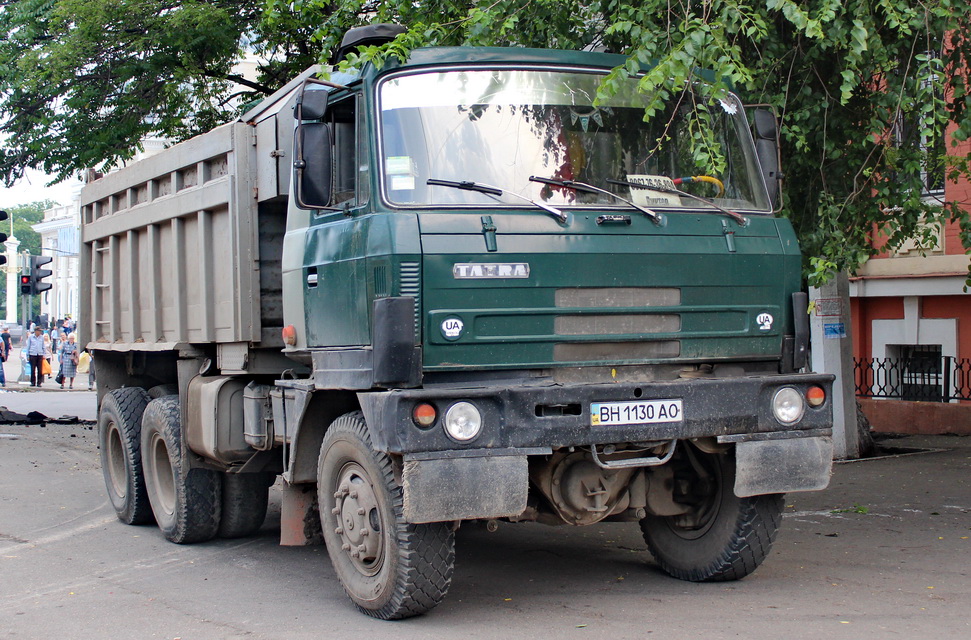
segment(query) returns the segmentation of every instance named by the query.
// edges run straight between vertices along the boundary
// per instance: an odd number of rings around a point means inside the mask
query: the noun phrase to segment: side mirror
[[[322,121],[327,114],[328,90],[309,90],[306,84],[297,97],[294,107],[294,116],[296,127],[294,138],[294,189],[296,202],[299,207],[307,209],[315,209],[328,208],[331,199],[332,169],[332,135],[330,125]]]
[[[780,166],[780,160],[778,138],[778,126],[776,116],[772,111],[762,108],[756,108],[753,113],[753,129],[756,153],[758,158],[773,210],[777,210],[780,205],[780,185],[783,175]]]
[[[296,204],[302,208],[328,208],[331,199],[332,171],[332,138],[330,126],[322,122],[298,123],[295,139],[294,167],[295,171],[294,181]]]
[[[325,90],[317,90],[311,91],[305,86],[301,93],[295,106],[298,111],[295,115],[299,120],[306,121],[318,121],[323,119],[326,114],[329,92]]]

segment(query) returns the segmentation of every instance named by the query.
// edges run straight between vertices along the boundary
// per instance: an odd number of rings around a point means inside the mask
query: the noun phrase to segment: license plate
[[[591,424],[595,426],[613,426],[637,424],[672,423],[679,423],[683,420],[682,399],[669,399],[667,400],[653,400],[626,402],[607,402],[591,404]]]

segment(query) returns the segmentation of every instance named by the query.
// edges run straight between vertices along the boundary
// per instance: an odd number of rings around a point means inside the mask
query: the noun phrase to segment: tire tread
[[[267,473],[252,473],[250,474],[222,474],[222,506],[218,535],[223,538],[238,538],[250,536],[261,528],[267,514],[269,488]]]
[[[219,530],[220,514],[221,478],[219,473],[208,469],[197,468],[185,469],[181,445],[181,414],[178,396],[167,395],[152,400],[147,407],[143,420],[157,423],[157,427],[165,442],[171,464],[175,472],[176,507],[172,522],[166,524],[156,511],[156,518],[163,533],[169,541],[179,544],[189,544],[207,541],[215,537]],[[155,423],[149,428],[156,428]]]
[[[397,534],[398,562],[393,593],[385,605],[377,609],[370,609],[353,602],[358,609],[367,615],[384,620],[401,619],[424,614],[439,604],[444,598],[449,588],[454,568],[454,533],[448,523],[411,524],[405,521],[403,515],[403,491],[395,480],[391,460],[386,454],[374,451],[362,412],[356,411],[339,417],[331,424],[320,451],[325,451],[330,438],[342,432],[352,434],[361,440],[372,453],[373,461],[377,464],[382,477],[373,479],[384,484],[389,490],[396,520],[393,524]],[[345,588],[345,592],[353,600],[353,596]],[[323,463],[324,458],[322,454],[318,465]],[[340,553],[339,549],[328,552]]]
[[[106,445],[102,431],[106,427],[102,423],[114,409],[125,447],[126,459],[126,471],[129,475],[127,493],[124,506],[120,509],[116,508],[116,514],[121,521],[130,525],[150,524],[154,522],[154,517],[146,490],[141,452],[141,419],[150,399],[145,390],[140,387],[123,387],[109,392],[102,403],[99,418],[99,434],[101,450],[101,463],[107,475]]]
[[[739,580],[754,572],[767,557],[776,538],[781,524],[784,499],[783,493],[741,498],[733,532],[719,555],[706,565],[687,570],[673,566],[664,560],[664,554],[660,553],[642,522],[641,527],[650,551],[664,571],[679,579],[696,582],[711,582]]]

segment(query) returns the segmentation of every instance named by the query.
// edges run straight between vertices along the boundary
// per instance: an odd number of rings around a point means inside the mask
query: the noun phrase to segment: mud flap
[[[404,515],[409,523],[422,523],[513,516],[521,514],[525,510],[528,490],[527,456],[507,455],[505,456],[469,457],[442,459],[405,459],[403,471]]]
[[[734,493],[740,497],[768,494],[820,490],[828,487],[832,468],[833,446],[831,437],[808,437],[774,440],[741,442],[736,445],[736,475]]]

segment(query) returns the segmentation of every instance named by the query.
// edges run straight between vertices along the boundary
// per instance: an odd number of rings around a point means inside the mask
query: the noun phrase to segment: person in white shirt
[[[28,337],[24,347],[31,369],[31,386],[39,387],[43,384],[44,378],[42,366],[45,359],[46,350],[43,331],[40,326],[35,326],[33,334]]]

